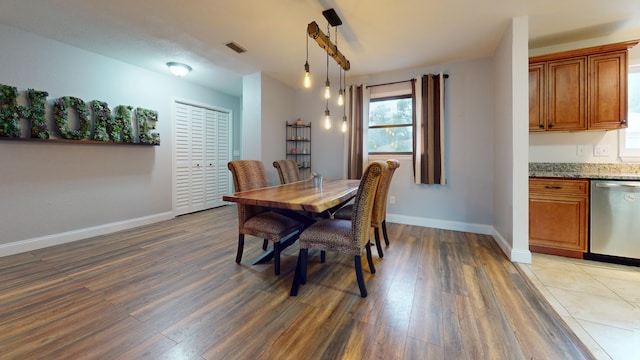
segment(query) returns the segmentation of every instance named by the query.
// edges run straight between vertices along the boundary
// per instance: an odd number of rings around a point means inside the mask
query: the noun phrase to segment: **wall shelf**
[[[286,147],[285,151],[286,159],[294,160],[297,164],[301,177],[308,178],[311,173],[311,123],[307,124],[299,124],[286,122],[285,130],[286,142]]]

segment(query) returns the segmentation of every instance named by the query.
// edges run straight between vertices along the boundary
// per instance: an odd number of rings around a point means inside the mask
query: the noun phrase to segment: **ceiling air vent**
[[[247,50],[235,42],[230,42],[225,44],[227,47],[233,50],[237,53],[243,53]]]

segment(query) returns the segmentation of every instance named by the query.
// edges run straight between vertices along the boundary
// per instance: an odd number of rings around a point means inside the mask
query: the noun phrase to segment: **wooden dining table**
[[[345,203],[355,196],[357,192],[360,180],[337,179],[333,180],[323,179],[321,184],[317,184],[313,179],[308,179],[301,181],[280,185],[261,188],[238,192],[228,195],[223,196],[223,201],[234,202],[241,204],[253,205],[286,210],[301,211],[318,214],[328,211]]]
[[[286,184],[243,191],[223,196],[223,200],[240,204],[259,206],[270,208],[277,212],[299,219],[309,225],[315,221],[315,217],[321,214],[327,214],[332,212],[355,197],[361,180],[334,179],[336,180],[326,179],[309,179]],[[269,250],[253,261],[253,264],[268,262],[273,258],[273,250]],[[288,247],[297,240],[297,236],[292,236],[281,242],[281,249]]]

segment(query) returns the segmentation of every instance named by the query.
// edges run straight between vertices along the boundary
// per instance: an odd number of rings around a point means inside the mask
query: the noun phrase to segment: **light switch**
[[[589,153],[591,152],[590,145],[577,145],[576,151],[576,155],[579,157],[584,157]]]

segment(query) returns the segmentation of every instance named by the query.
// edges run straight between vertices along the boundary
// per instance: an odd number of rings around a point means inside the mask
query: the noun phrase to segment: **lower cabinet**
[[[589,183],[588,179],[529,178],[529,246],[531,251],[536,252],[578,258],[582,258],[587,249],[588,227]]]

